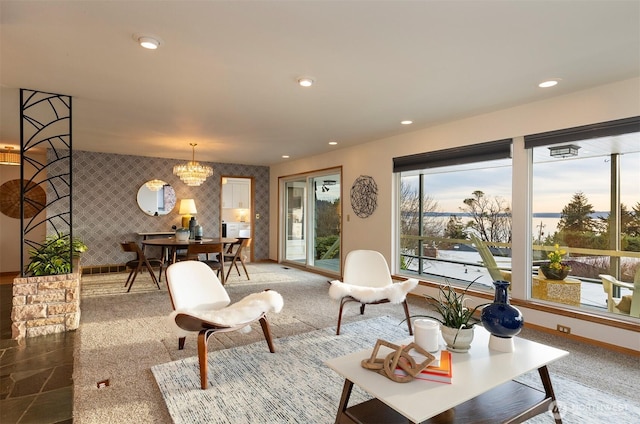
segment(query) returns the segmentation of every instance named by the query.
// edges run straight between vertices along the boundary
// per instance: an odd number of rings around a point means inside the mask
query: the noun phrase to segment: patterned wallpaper
[[[130,259],[130,255],[121,251],[119,242],[133,240],[142,241],[137,232],[170,231],[173,224],[180,226],[181,217],[178,213],[179,200],[183,198],[194,198],[198,212],[196,216],[199,224],[203,226],[205,236],[220,237],[221,175],[254,178],[254,206],[253,215],[260,214],[260,219],[255,221],[252,245],[256,262],[268,258],[269,216],[269,168],[264,166],[217,163],[206,163],[214,168],[214,175],[210,177],[199,187],[189,187],[172,173],[173,166],[186,161],[180,160],[79,151],[73,151],[73,235],[82,239],[90,247],[82,258],[82,266],[121,264]],[[139,187],[147,181],[156,178],[164,180],[174,188],[178,201],[173,211],[164,216],[148,216],[138,206],[136,198]]]

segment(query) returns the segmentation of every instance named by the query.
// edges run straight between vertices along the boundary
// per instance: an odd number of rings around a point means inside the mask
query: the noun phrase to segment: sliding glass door
[[[334,169],[325,171],[281,179],[281,202],[284,213],[282,217],[281,246],[281,256],[284,262],[289,262],[309,268],[318,268],[326,272],[340,274],[341,214],[341,169]]]

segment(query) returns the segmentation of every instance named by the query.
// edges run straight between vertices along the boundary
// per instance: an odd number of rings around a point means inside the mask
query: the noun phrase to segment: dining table
[[[158,238],[146,239],[142,241],[143,246],[156,246],[164,248],[162,258],[169,257],[169,264],[176,263],[177,251],[181,249],[187,249],[190,244],[222,244],[223,247],[238,241],[236,238],[222,237],[204,237],[200,240],[190,239],[184,241],[182,240],[178,240],[174,237],[167,237],[163,238]]]

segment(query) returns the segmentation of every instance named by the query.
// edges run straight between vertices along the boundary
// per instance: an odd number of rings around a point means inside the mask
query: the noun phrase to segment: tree
[[[401,235],[425,236],[430,237],[440,236],[443,230],[441,221],[437,217],[428,215],[429,212],[436,212],[438,209],[438,203],[429,196],[423,195],[421,206],[419,188],[416,184],[412,185],[403,178],[400,184],[400,229]],[[403,237],[401,240],[401,252],[411,254],[417,254],[420,246],[416,240],[408,239]],[[409,260],[404,266],[407,266],[412,262]],[[419,231],[422,224],[422,233]]]
[[[450,215],[445,228],[444,233],[444,238],[455,239],[465,239],[466,237],[465,230],[464,232],[465,227],[463,223],[461,218],[455,215]]]
[[[635,206],[633,206],[632,211],[628,213],[628,219],[623,221],[623,232],[632,237],[640,237],[640,202],[637,202]]]
[[[587,197],[581,192],[577,192],[573,196],[569,204],[564,207],[561,213],[561,218],[558,224],[558,229],[561,231],[571,231],[592,232],[595,228],[595,224],[591,215],[595,212],[592,205],[588,203]]]
[[[590,215],[595,212],[592,205],[588,201],[587,197],[580,191],[573,195],[571,201],[562,209],[561,216],[558,226],[559,231],[556,235],[558,241],[572,247],[597,248],[604,248],[607,246],[597,246],[602,244],[603,240],[595,238],[596,222]]]
[[[620,232],[622,237],[621,242],[621,250],[630,251],[640,251],[640,202],[634,206],[630,212],[624,204],[620,204]],[[602,242],[598,244],[598,248],[609,249],[609,238],[611,231],[617,231],[616,229],[612,229],[611,214],[607,217],[599,216],[594,225],[599,237],[602,237]]]
[[[316,200],[316,237],[338,236],[340,232],[340,199],[336,199],[332,202],[325,200]]]
[[[492,198],[486,197],[482,190],[477,190],[472,193],[472,197],[463,200],[465,206],[459,209],[471,216],[471,220],[467,225],[468,228],[472,228],[479,236],[483,241],[502,242],[510,242],[512,237],[511,222],[511,211],[510,206],[504,200],[497,196]]]

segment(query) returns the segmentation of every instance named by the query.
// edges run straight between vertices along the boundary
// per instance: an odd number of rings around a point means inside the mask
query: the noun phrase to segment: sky
[[[582,191],[595,211],[609,211],[610,169],[609,159],[600,157],[534,164],[533,213],[548,212],[559,213],[570,201],[575,193]],[[490,197],[498,196],[507,200],[511,199],[511,167],[486,168],[450,173],[431,174],[427,176],[428,192],[431,197],[437,200],[440,212],[459,212],[465,198],[471,197],[474,190],[480,190]],[[621,202],[631,209],[640,199],[640,153],[621,155]]]

